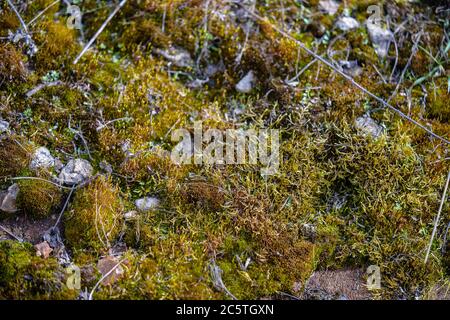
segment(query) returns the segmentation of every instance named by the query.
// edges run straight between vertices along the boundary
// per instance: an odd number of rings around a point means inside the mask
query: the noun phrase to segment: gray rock
[[[347,31],[349,30],[358,28],[360,24],[359,23],[357,20],[351,17],[341,17],[337,20],[336,25],[336,27],[343,31]]]
[[[329,0],[323,0],[319,1],[319,10],[326,13],[330,15],[335,15],[339,8],[339,3],[335,2],[337,1]]]
[[[63,184],[70,185],[75,185],[85,181],[92,176],[93,172],[93,168],[89,162],[83,159],[75,159],[69,161],[66,166],[62,169],[59,175],[59,179]]]
[[[7,121],[0,119],[0,134],[5,133],[3,132],[8,132],[9,130],[9,123]]]
[[[306,223],[301,226],[301,231],[302,235],[306,237],[308,240],[313,241],[315,240],[317,233],[316,227],[314,225],[307,223]]]
[[[236,90],[242,93],[248,93],[254,88],[256,81],[256,76],[255,76],[253,71],[251,70],[238,82],[236,86]]]
[[[159,200],[158,198],[154,197],[145,197],[135,201],[135,206],[136,204],[137,209],[143,212],[147,212],[154,209],[159,206],[160,201]]]
[[[9,187],[7,191],[0,192],[0,211],[3,211],[9,213],[13,213],[17,211],[16,202],[17,197],[20,190],[19,191],[19,186],[16,184],[14,184]]]
[[[205,84],[209,82],[209,78],[205,78],[207,79],[196,79],[192,81],[187,84],[187,87],[191,89],[196,89],[200,88]]]
[[[48,149],[44,147],[39,147],[34,153],[30,164],[30,168],[31,170],[35,170],[41,168],[47,169],[53,167],[55,164],[55,158],[51,155],[49,150]]]
[[[361,131],[362,134],[366,136],[370,135],[374,138],[376,138],[380,137],[383,132],[384,131],[382,126],[376,123],[369,115],[366,114],[356,119],[355,124],[356,128]]]
[[[60,159],[56,158],[55,157],[54,168],[57,172],[59,172],[63,169],[64,165]]]
[[[377,54],[380,58],[385,58],[388,54],[390,44],[393,38],[393,34],[390,30],[382,28],[382,27],[376,24],[368,22],[366,25],[370,39],[375,50]]]
[[[100,169],[106,173],[108,174],[112,174],[113,170],[112,165],[107,162],[103,160],[99,164]]]
[[[361,67],[359,66],[357,61],[355,60],[349,61],[345,61],[341,60],[340,62],[339,60],[339,64],[342,69],[343,72],[353,77],[357,77],[357,76],[361,75],[362,71],[363,71]]]
[[[181,48],[173,47],[172,47],[167,50],[156,49],[155,52],[159,54],[179,67],[191,67],[195,64],[191,57],[189,52],[186,50]]]

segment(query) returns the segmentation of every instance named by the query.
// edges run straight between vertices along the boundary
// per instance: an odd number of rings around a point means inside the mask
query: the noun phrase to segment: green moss
[[[18,181],[20,191],[17,200],[18,208],[24,213],[32,216],[36,218],[44,218],[55,212],[54,209],[58,208],[61,204],[61,192],[59,188],[47,182],[39,180],[27,179]]]
[[[77,191],[73,202],[65,215],[65,237],[72,248],[77,249],[91,249],[95,252],[107,251],[111,246],[111,244],[117,236],[121,229],[123,210],[123,206],[120,197],[120,193],[117,187],[111,181],[103,177],[99,177],[84,188]]]
[[[431,118],[440,120],[441,122],[448,123],[450,122],[450,109],[448,103],[450,96],[448,89],[446,89],[447,78],[443,77],[436,80],[434,87],[432,86],[429,87],[430,93],[427,98],[427,105],[426,107],[427,115]]]
[[[18,140],[15,140],[12,136],[7,138],[0,138],[0,176],[2,177],[15,176],[19,175],[22,170],[27,169],[29,161],[29,147]]]
[[[295,43],[278,34],[274,26],[291,29],[292,35],[322,56],[334,52],[334,59],[358,60],[363,72],[357,81],[374,93],[387,99],[396,86],[397,74],[384,85],[379,74],[390,76],[394,59],[378,60],[364,26],[344,34],[336,30],[321,34],[320,26],[330,29],[344,8],[343,4],[335,17],[317,13],[318,0],[307,4],[273,1],[257,2],[255,10],[266,19],[249,24],[234,5],[215,3],[206,13],[203,1],[146,0],[125,4],[76,66],[72,61],[81,49],[79,31],[68,29],[59,6],[54,6],[29,27],[39,49],[35,57],[26,57],[22,41],[12,45],[5,38],[0,46],[0,114],[19,135],[3,136],[0,141],[0,176],[28,175],[30,145],[45,145],[63,161],[84,154],[88,147],[94,166],[104,160],[111,165],[113,178],[99,177],[81,189],[77,189],[62,222],[65,242],[82,272],[82,287],[92,288],[101,276],[95,265],[115,244],[125,242],[129,249],[123,256],[124,275],[114,284],[100,286],[93,296],[97,299],[127,298],[140,299],[210,299],[230,297],[213,283],[210,268],[214,262],[222,271],[222,280],[229,291],[238,298],[253,299],[275,296],[278,291],[296,294],[314,269],[363,268],[372,263],[381,266],[384,291],[379,296],[390,297],[421,295],[445,275],[449,255],[440,257],[441,240],[436,240],[428,267],[422,264],[447,169],[448,149],[412,124],[379,107],[365,95],[320,63],[311,64],[293,83],[287,83],[312,60]],[[260,165],[218,166],[175,165],[169,158],[171,132],[178,128],[191,129],[194,120],[203,120],[204,128],[271,128],[281,130],[281,166],[276,176],[261,178]],[[440,134],[448,137],[447,76],[437,74],[414,87],[409,96],[403,95],[417,78],[427,73],[433,60],[420,48],[391,103]],[[45,260],[35,257],[29,246],[3,245],[0,255],[2,275],[9,283],[0,292],[5,297],[50,297],[42,293],[47,281],[35,283],[22,275],[41,267],[50,283],[50,296],[65,295],[64,286],[54,285],[53,273],[61,270],[52,258]],[[20,180],[21,192],[18,203],[22,210],[38,218],[47,216],[60,203],[60,192],[54,186],[31,180]],[[388,3],[400,10],[390,18],[397,25],[407,12],[428,16],[437,23],[429,27],[420,45],[435,55],[441,46],[443,28],[437,14],[417,4]],[[84,0],[79,4],[82,9],[85,41],[95,34],[112,10],[94,0]],[[366,112],[386,127],[386,134],[378,140],[361,136],[355,126],[355,120]],[[165,50],[173,45],[187,50],[199,67],[180,68],[154,52],[156,48]],[[162,201],[157,209],[123,222],[123,213],[134,209],[133,200],[152,194]],[[19,27],[17,19],[4,3],[0,5],[0,36]],[[235,84],[251,69],[258,77],[258,87],[249,94],[236,93]],[[372,1],[346,1],[347,11],[361,22],[367,20],[367,7]],[[53,0],[38,0],[19,10],[28,22]],[[410,55],[412,41],[399,41],[398,74],[403,69]],[[222,68],[199,89],[188,88],[189,81],[206,78],[206,67],[215,65]],[[57,73],[61,84],[43,88],[28,98],[25,93],[52,79]],[[237,121],[226,118],[236,106],[241,112]],[[415,29],[408,23],[397,39]]]
[[[32,245],[28,243],[21,243],[9,240],[0,242],[0,299],[72,299],[76,298],[77,293],[67,288],[65,284],[65,275],[63,270],[54,258],[44,259],[36,256]]]

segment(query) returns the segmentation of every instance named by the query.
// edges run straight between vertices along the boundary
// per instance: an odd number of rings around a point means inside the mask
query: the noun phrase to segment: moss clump
[[[158,245],[150,247],[146,256],[130,250],[126,252],[122,258],[123,262],[121,266],[124,273],[116,283],[100,286],[94,296],[95,299],[147,299],[151,300],[168,299],[217,299],[223,297],[220,293],[214,291],[209,283],[208,270],[208,261],[201,244],[190,241],[183,236],[175,236],[170,239],[160,241]]]
[[[433,119],[437,119],[445,123],[450,123],[450,108],[448,104],[450,97],[447,86],[447,78],[443,77],[434,81],[438,83],[437,90],[435,84],[434,88],[430,86],[430,93],[427,98],[427,107],[426,105],[427,116]]]
[[[72,248],[77,249],[91,249],[97,252],[104,251],[110,248],[113,241],[117,236],[121,228],[121,221],[123,213],[123,208],[118,187],[112,183],[110,179],[103,177],[99,177],[87,186],[76,193],[75,197],[70,209],[65,216],[65,237]]]
[[[18,208],[23,212],[37,218],[42,218],[51,214],[53,209],[59,206],[61,202],[61,192],[59,188],[47,182],[39,180],[28,179],[26,180],[21,180],[18,182],[20,190],[17,200]]]
[[[57,69],[64,64],[69,65],[75,54],[75,50],[79,47],[76,43],[75,32],[62,23],[48,22],[44,22],[41,26],[42,30],[45,30],[46,32],[41,33],[36,37],[36,41],[40,48],[36,56],[36,64],[45,74],[49,70],[53,70]]]
[[[64,270],[58,264],[56,259],[52,258],[45,259],[37,257],[31,244],[7,240],[0,242],[0,299],[74,299],[77,295],[76,291],[69,290],[64,283],[65,279]]]
[[[20,140],[16,140],[12,137],[10,137],[3,139],[0,137],[0,177],[11,176],[15,176],[20,174],[20,172],[27,168],[29,160],[29,150],[18,141]]]
[[[0,83],[5,82],[15,82],[24,80],[26,76],[25,60],[25,56],[19,51],[11,44],[7,43],[8,44],[0,44]]]

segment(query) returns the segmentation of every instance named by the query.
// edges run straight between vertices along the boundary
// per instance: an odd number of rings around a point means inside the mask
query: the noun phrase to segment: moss
[[[37,34],[36,41],[40,47],[36,57],[36,64],[43,73],[57,69],[63,65],[70,65],[75,56],[75,51],[78,47],[75,40],[75,35],[74,31],[70,29],[63,23],[45,22],[39,25],[45,32]]]
[[[47,182],[38,180],[26,179],[28,180],[21,180],[18,182],[20,190],[17,200],[18,207],[23,213],[28,214],[36,218],[44,218],[55,212],[53,211],[61,205],[61,192],[59,188]]]
[[[437,119],[445,123],[449,123],[450,119],[450,109],[447,102],[449,100],[450,96],[449,92],[445,88],[447,80],[445,77],[436,80],[437,84],[434,85],[434,89],[431,85],[430,88],[430,93],[427,98],[427,103],[426,110],[428,117],[433,119]]]
[[[120,231],[123,212],[123,205],[120,196],[119,189],[114,185],[112,181],[104,177],[99,177],[84,188],[78,191],[70,208],[65,215],[65,236],[71,248],[78,249],[90,249],[96,252],[104,252],[108,250]]]
[[[20,140],[16,140],[12,137],[5,138],[0,138],[0,177],[8,177],[15,176],[19,175],[22,171],[27,169],[29,161],[29,150],[28,146],[24,145]]]
[[[32,245],[28,243],[22,243],[7,240],[0,242],[0,299],[7,299],[73,299],[77,297],[77,292],[66,288],[64,271],[54,258],[44,259],[36,256]]]
[[[21,81],[25,80],[27,73],[25,65],[26,57],[11,44],[7,43],[8,44],[0,44],[0,83],[9,82],[14,82]]]
[[[110,163],[113,178],[99,177],[75,193],[61,225],[74,262],[82,269],[82,287],[92,288],[101,276],[95,265],[116,244],[126,243],[128,250],[122,255],[124,275],[116,283],[100,286],[93,296],[97,299],[213,299],[230,297],[213,282],[210,269],[215,263],[222,271],[222,280],[229,291],[239,299],[274,297],[278,291],[297,294],[293,288],[301,287],[314,269],[363,268],[372,263],[381,266],[383,288],[380,297],[411,297],[422,294],[445,275],[448,259],[439,255],[440,240],[436,241],[429,266],[423,267],[423,254],[429,238],[447,168],[448,148],[415,126],[383,109],[319,62],[311,65],[292,83],[287,83],[312,60],[291,41],[278,34],[274,27],[288,28],[294,37],[319,54],[334,53],[334,59],[358,60],[363,72],[357,81],[386,100],[397,84],[382,83],[380,75],[391,75],[394,59],[378,60],[364,27],[344,33],[331,29],[337,17],[317,13],[318,0],[307,3],[270,1],[257,2],[255,9],[266,20],[251,23],[238,6],[217,2],[206,13],[203,1],[150,0],[127,2],[76,66],[71,63],[81,48],[77,38],[81,32],[68,29],[57,5],[41,16],[29,29],[40,50],[34,58],[24,56],[20,42],[12,45],[4,38],[0,47],[0,77],[5,79],[0,88],[0,114],[19,135],[3,136],[0,141],[0,176],[28,175],[29,145],[45,145],[63,161],[90,150],[93,166],[103,161]],[[176,165],[170,161],[171,132],[178,128],[191,128],[195,120],[202,120],[206,128],[271,128],[280,130],[281,165],[276,176],[261,177],[260,165],[218,166]],[[435,62],[420,48],[391,103],[441,135],[448,135],[447,76],[435,75],[414,88],[408,96],[401,95]],[[0,292],[4,297],[70,297],[52,274],[61,270],[53,258],[43,261],[29,250],[7,245],[0,254],[3,264],[9,283]],[[435,21],[421,39],[421,45],[436,56],[442,41],[442,16],[417,4],[388,2],[392,22],[399,25],[408,13]],[[44,217],[58,205],[59,191],[53,186],[30,180],[19,180],[23,190],[18,204],[36,217]],[[81,1],[85,40],[93,36],[112,10],[95,0]],[[155,48],[166,49],[172,46],[184,47],[198,64],[193,68],[178,68],[156,53]],[[361,136],[354,126],[355,119],[367,112],[387,129],[378,140]],[[160,198],[159,208],[123,222],[123,213],[134,209],[133,200],[150,194]],[[401,38],[418,27],[408,22],[397,35],[399,54],[394,82],[409,58],[412,42]],[[7,38],[7,29],[14,31],[20,26],[13,12],[1,3],[0,35]],[[236,93],[235,84],[251,69],[257,74],[258,86],[249,94]],[[372,1],[346,1],[347,11],[361,22],[367,19],[367,7]],[[38,0],[19,10],[28,22],[53,0]],[[28,99],[24,93],[53,78],[51,74],[59,75],[60,85],[43,88]],[[34,272],[34,266],[45,269],[44,281],[33,283],[23,272]],[[191,80],[208,78],[208,82],[198,89],[188,88]],[[210,76],[207,70],[219,65],[219,71]],[[50,282],[49,296],[42,293]],[[236,110],[236,122],[228,116]],[[84,141],[69,126],[83,134]]]

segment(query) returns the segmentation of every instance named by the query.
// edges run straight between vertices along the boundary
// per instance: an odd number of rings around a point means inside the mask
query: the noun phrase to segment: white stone
[[[357,61],[356,60],[348,61],[341,60],[340,62],[339,60],[339,65],[345,73],[353,77],[356,77],[361,75],[363,71],[361,67],[359,66]]]
[[[0,192],[0,211],[3,211],[9,213],[13,213],[17,211],[16,202],[17,197],[19,193],[19,186],[16,184],[14,184],[9,187],[7,191]]]
[[[40,147],[34,152],[30,165],[30,169],[35,170],[41,168],[47,169],[53,167],[55,164],[55,158],[51,155],[49,150],[48,149],[44,147]]]
[[[256,78],[253,71],[251,70],[238,82],[236,86],[236,90],[242,93],[249,93],[254,87],[256,82]]]
[[[160,201],[159,200],[158,198],[154,197],[145,197],[135,201],[135,206],[136,204],[137,209],[143,212],[147,212],[154,209],[159,206]]]
[[[138,211],[133,210],[128,212],[127,211],[124,215],[124,217],[126,220],[130,220],[136,218],[138,213],[136,212]]]
[[[9,130],[9,123],[7,121],[3,120],[0,119],[0,134],[5,133],[3,132],[8,132]]]
[[[156,49],[155,51],[174,64],[179,67],[191,67],[195,64],[191,57],[188,51],[184,49],[180,48],[172,47],[167,50]]]
[[[335,2],[337,1],[329,0],[323,0],[319,1],[319,10],[326,13],[330,15],[335,15],[339,8],[339,3]]]
[[[356,119],[355,124],[356,128],[362,132],[365,136],[369,135],[373,137],[373,138],[377,138],[380,137],[383,132],[383,127],[376,123],[369,115],[365,114],[365,115]]]
[[[351,17],[342,17],[338,19],[336,23],[336,27],[343,31],[347,31],[353,29],[355,29],[359,27],[359,22],[355,19]]]

